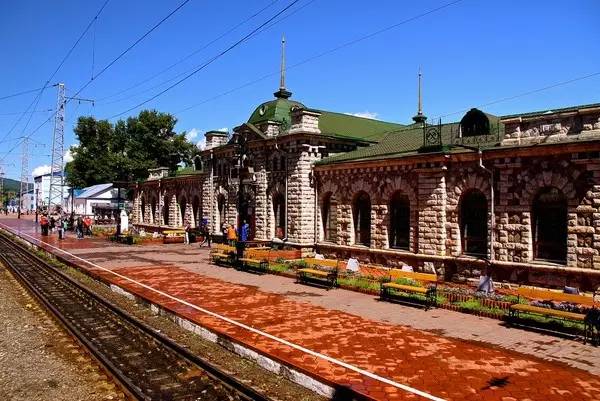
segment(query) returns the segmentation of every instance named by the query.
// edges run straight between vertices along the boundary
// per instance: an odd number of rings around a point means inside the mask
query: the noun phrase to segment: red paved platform
[[[398,400],[419,399],[525,401],[530,400],[600,400],[600,379],[588,372],[499,348],[444,337],[407,327],[382,323],[347,313],[293,300],[283,295],[261,291],[253,287],[229,282],[193,273],[174,265],[137,265],[134,257],[115,264],[106,254],[107,268],[84,260],[68,251],[85,248],[96,248],[109,245],[101,240],[77,240],[72,237],[60,242],[54,237],[41,239],[30,222],[2,220],[0,227],[10,226],[11,231],[20,231],[23,237],[67,259],[96,275],[166,308],[202,326],[331,384],[346,385],[377,400]],[[126,253],[130,248],[123,246],[121,251]],[[164,252],[173,252],[167,245]],[[57,247],[65,249],[65,255]]]

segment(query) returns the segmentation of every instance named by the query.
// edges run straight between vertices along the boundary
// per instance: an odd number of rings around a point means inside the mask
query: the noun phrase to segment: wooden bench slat
[[[240,258],[239,261],[249,263],[261,263],[262,261],[260,260],[248,258]]]
[[[303,260],[309,265],[323,266],[328,267],[337,268],[339,264],[339,260],[329,259],[321,259],[311,258],[307,258]]]
[[[594,298],[589,296],[563,293],[547,290],[533,288],[527,287],[519,287],[517,291],[519,295],[525,297],[534,299],[562,301],[591,306],[599,302],[594,302]]]
[[[426,288],[422,287],[411,286],[398,284],[396,283],[385,283],[381,285],[387,288],[391,288],[399,290],[404,290],[412,292],[422,293],[424,294],[430,291]]]
[[[560,317],[567,318],[571,320],[582,321],[585,319],[585,315],[577,313],[535,306],[522,304],[513,304],[509,308],[522,312],[530,312],[545,315],[555,316]]]
[[[390,276],[392,279],[403,278],[413,279],[418,281],[431,282],[437,282],[438,278],[435,274],[424,273],[412,272],[405,271],[398,269],[390,269]]]
[[[332,273],[324,271],[314,269],[306,268],[305,268],[297,270],[300,272],[314,275],[319,276],[326,277]]]

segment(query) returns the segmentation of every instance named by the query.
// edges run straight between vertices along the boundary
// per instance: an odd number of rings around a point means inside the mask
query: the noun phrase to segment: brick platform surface
[[[166,308],[200,325],[328,383],[347,386],[378,400],[438,399],[455,400],[579,400],[600,400],[600,349],[576,341],[505,327],[498,321],[442,310],[427,311],[378,301],[371,296],[338,289],[329,291],[294,283],[292,279],[270,275],[256,275],[211,265],[208,260],[208,250],[186,245],[119,246],[97,239],[76,240],[73,235],[60,242],[55,236],[42,238],[31,221],[2,218],[0,225],[65,258],[96,275]],[[59,247],[71,255],[62,254]],[[416,394],[411,389],[423,391]]]

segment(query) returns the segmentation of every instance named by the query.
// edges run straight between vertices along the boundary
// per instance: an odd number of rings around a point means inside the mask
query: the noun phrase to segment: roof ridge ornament
[[[281,54],[280,77],[280,83],[279,90],[273,94],[277,98],[287,99],[291,97],[292,93],[286,89],[285,82],[285,73],[286,69],[285,64],[285,45],[286,41],[284,35],[282,35],[281,44]]]
[[[419,67],[418,78],[418,109],[417,114],[411,119],[417,123],[424,123],[427,119],[427,117],[423,114],[422,103],[422,76],[421,67]]]

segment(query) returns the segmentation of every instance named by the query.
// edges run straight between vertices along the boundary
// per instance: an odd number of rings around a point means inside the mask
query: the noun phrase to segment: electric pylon
[[[27,136],[22,139],[22,155],[21,166],[20,189],[19,197],[18,214],[19,219],[21,213],[24,209],[24,205],[25,197],[29,190],[29,139]]]
[[[58,94],[54,128],[51,159],[50,182],[48,202],[48,211],[55,209],[62,209],[63,195],[63,171],[64,165],[63,161],[64,155],[64,132],[65,110],[65,87],[63,83],[57,84],[58,90]]]

